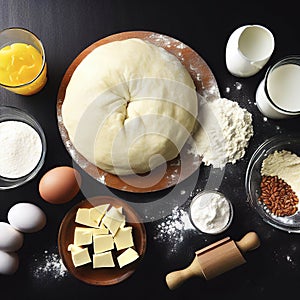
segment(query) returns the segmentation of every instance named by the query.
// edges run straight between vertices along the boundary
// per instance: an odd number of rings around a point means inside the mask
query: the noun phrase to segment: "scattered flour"
[[[242,88],[242,84],[239,82],[235,82],[234,86],[235,86],[237,90],[241,90]]]
[[[170,252],[176,252],[176,246],[180,245],[184,238],[185,232],[188,230],[196,230],[190,221],[188,213],[184,210],[178,206],[173,208],[173,209],[170,215],[163,219],[160,224],[158,224],[156,228],[156,232],[153,239],[163,243],[170,243],[172,247],[171,246]]]
[[[203,161],[205,165],[211,165],[216,168],[223,168],[228,162],[233,164],[244,156],[246,148],[250,139],[253,135],[252,116],[247,110],[240,107],[238,103],[224,98],[219,98],[206,103],[201,106],[199,114],[199,127],[196,131],[193,137],[194,141],[194,145],[191,150],[192,153],[203,157]]]
[[[35,261],[36,262],[40,263],[35,269],[33,273],[35,278],[45,278],[45,276],[48,280],[50,278],[58,280],[66,276],[68,272],[62,261],[60,257],[57,253],[50,253],[49,254],[47,250],[45,250],[43,260],[41,261],[36,258]]]
[[[105,174],[102,174],[98,179],[98,181],[105,185],[106,183],[106,178]]]

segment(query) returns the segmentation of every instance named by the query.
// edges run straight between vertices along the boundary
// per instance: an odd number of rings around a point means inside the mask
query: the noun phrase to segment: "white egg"
[[[33,204],[29,203],[18,203],[11,207],[8,213],[7,217],[10,224],[12,226],[17,230],[24,233],[29,233],[36,232],[42,229],[46,224],[46,216],[44,212],[37,206]]]
[[[19,266],[19,259],[18,255],[14,252],[7,252],[0,250],[0,274],[6,275],[10,275],[14,274],[17,270]]]
[[[9,224],[5,222],[0,222],[0,250],[11,252],[19,250],[22,246],[23,244],[24,238],[23,234],[15,229]]]

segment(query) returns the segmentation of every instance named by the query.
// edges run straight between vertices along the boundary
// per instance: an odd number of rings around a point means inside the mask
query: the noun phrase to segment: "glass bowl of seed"
[[[289,232],[300,233],[300,206],[299,202],[300,198],[300,135],[279,135],[269,138],[259,146],[253,154],[247,167],[245,179],[245,187],[249,203],[255,209],[265,222],[276,228]]]

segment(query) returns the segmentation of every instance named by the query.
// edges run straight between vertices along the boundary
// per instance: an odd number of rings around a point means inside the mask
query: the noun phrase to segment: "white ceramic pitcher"
[[[232,75],[239,77],[248,77],[253,75],[263,68],[273,53],[275,45],[274,37],[270,30],[260,25],[245,25],[235,30],[231,35],[228,40],[226,48],[226,64],[227,68]]]

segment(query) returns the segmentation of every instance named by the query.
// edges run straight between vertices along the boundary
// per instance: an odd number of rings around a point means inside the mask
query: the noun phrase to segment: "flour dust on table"
[[[165,218],[161,220],[161,222],[157,224],[155,229],[154,240],[160,243],[168,244],[170,247],[169,253],[176,253],[179,247],[182,243],[187,233],[187,231],[196,230],[190,221],[189,217],[188,212],[179,206],[175,206],[172,211],[170,215]]]
[[[45,250],[42,255],[41,257],[35,258],[34,257],[33,270],[33,275],[35,279],[40,280],[60,280],[65,277],[67,276],[68,272],[62,261],[62,260],[57,252]]]

